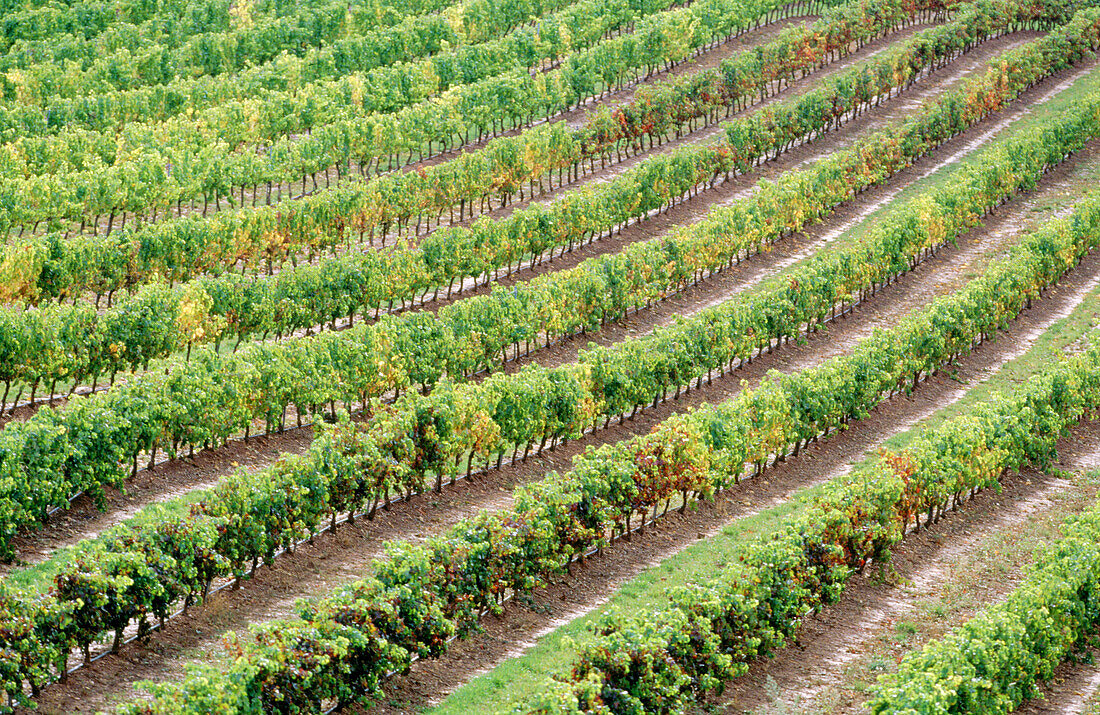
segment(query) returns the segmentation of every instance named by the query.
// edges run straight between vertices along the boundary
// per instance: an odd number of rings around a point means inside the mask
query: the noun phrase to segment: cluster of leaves
[[[1100,504],[1064,525],[1062,538],[1043,550],[1022,584],[1004,602],[986,610],[940,640],[929,643],[919,652],[907,655],[896,673],[882,677],[870,706],[873,713],[971,713],[987,715],[1008,713],[1037,693],[1037,682],[1052,678],[1056,666],[1094,632],[1100,619]]]
[[[532,365],[514,375],[498,374],[475,386],[443,379],[427,397],[411,390],[389,408],[373,408],[408,426],[404,432],[415,447],[414,474],[419,481],[456,469],[463,456],[489,457],[573,436],[597,422],[644,405],[691,380],[709,374],[823,320],[835,306],[867,292],[910,266],[918,256],[967,230],[1001,200],[1033,185],[1045,170],[1100,133],[1100,97],[1091,97],[1040,132],[1010,141],[990,160],[968,169],[950,187],[909,208],[866,244],[820,257],[753,292],[640,339],[583,352],[579,362],[550,370]],[[0,433],[0,529],[5,543],[21,528],[45,522],[50,506],[65,505],[71,493],[100,494],[104,484],[120,484],[142,453],[162,448],[174,457],[182,447],[218,444],[262,419],[280,428],[291,403],[302,416],[338,400],[348,405],[416,385],[429,386],[440,380],[445,370],[477,363],[463,353],[495,334],[504,345],[533,335],[498,324],[463,323],[463,302],[444,321],[426,313],[334,333],[252,347],[237,356],[226,356],[204,349],[168,370],[149,372],[111,390],[6,426]],[[672,276],[672,287],[701,271],[719,269],[749,247],[797,227],[891,173],[974,122],[1061,64],[1065,55],[1049,58],[1043,39],[1005,55],[984,75],[954,93],[943,94],[900,128],[884,131],[806,171],[789,175],[763,198],[784,198],[769,212],[754,216],[755,201],[725,208],[657,251],[642,254],[640,266],[657,265],[659,256],[682,255],[686,272]],[[618,300],[611,317],[648,298],[645,283],[629,293],[615,271],[574,274],[567,283],[542,282],[510,301],[500,291],[478,305],[504,304],[502,316],[545,315],[540,303],[524,300],[553,297],[594,322],[605,316],[605,305],[595,297],[609,295]],[[555,329],[546,322],[525,329]],[[600,259],[614,269],[616,258]]]
[[[503,222],[481,222],[471,230],[441,231],[415,249],[358,253],[254,280],[235,274],[200,278],[173,288],[151,283],[104,314],[85,304],[0,310],[0,353],[7,368],[0,372],[6,402],[10,384],[51,386],[56,380],[76,382],[127,369],[143,369],[151,359],[162,358],[183,347],[257,335],[280,335],[374,310],[392,300],[413,297],[429,286],[482,272],[564,243],[578,241],[672,201],[722,169],[747,171],[756,159],[814,131],[823,131],[839,117],[860,110],[911,75],[896,71],[900,63],[912,72],[957,50],[955,39],[978,40],[968,29],[988,24],[986,11],[975,8],[948,25],[918,34],[896,50],[837,77],[802,98],[729,123],[727,140],[716,147],[660,155],[589,194],[557,202],[550,208],[518,213]],[[413,382],[431,383],[441,374],[460,376],[494,364],[510,345],[576,332],[619,317],[744,251],[753,251],[787,231],[799,229],[809,204],[823,211],[869,184],[870,178],[839,191],[818,192],[809,202],[785,185],[765,185],[753,199],[738,205],[738,213],[721,212],[671,239],[641,243],[613,256],[587,260],[575,269],[539,278],[518,289],[497,289],[491,297],[471,299],[439,311],[438,322],[424,316],[401,317],[382,324],[389,344],[401,344],[410,324],[433,326],[418,348],[438,370]],[[831,172],[868,178],[850,162],[834,162]],[[893,165],[872,154],[876,172]],[[47,272],[59,278],[58,263],[51,262]],[[894,77],[878,85],[868,78]],[[732,222],[740,229],[731,236],[727,228]],[[861,155],[844,154],[859,164]]]
[[[246,71],[251,74],[263,71],[255,68],[281,58],[280,67],[301,81],[314,81],[422,57],[450,46],[480,42],[502,35],[518,24],[556,8],[569,0],[553,0],[549,5],[522,0],[492,3],[487,0],[432,0],[409,3],[358,2],[342,3],[320,0],[298,3],[270,1],[233,7],[224,2],[211,2],[196,8],[159,8],[155,27],[115,21],[97,43],[80,40],[47,45],[23,42],[0,58],[0,97],[39,106],[52,99],[102,94],[190,80]]]
[[[416,172],[399,172],[283,205],[203,218],[178,219],[121,231],[107,238],[51,235],[14,240],[0,251],[1,299],[35,302],[93,291],[98,295],[143,283],[158,275],[176,282],[241,264],[242,272],[283,261],[306,249],[312,254],[344,244],[353,232],[385,235],[392,226],[406,225],[464,204],[472,205],[492,191],[506,204],[525,186],[565,169],[574,174],[579,165],[607,149],[592,147],[592,131],[555,123],[492,142],[483,149]],[[412,276],[416,281],[397,284],[378,300],[404,298],[415,290],[482,273],[553,246],[561,246],[644,214],[729,169],[725,155],[732,153],[741,166],[760,156],[750,142],[756,141],[773,150],[805,132],[784,116],[774,120],[770,114],[756,125],[733,121],[728,151],[682,151],[669,169],[667,160],[654,158],[592,195],[564,198],[547,210],[529,209],[506,221],[483,220],[469,230],[439,231],[419,249],[398,250],[389,272]],[[942,59],[963,48],[950,34],[934,31],[890,54],[890,62],[877,61],[871,78],[845,74],[852,87],[829,87],[807,104],[780,110],[810,121],[807,130],[826,126],[822,121],[808,120],[820,111],[836,117],[831,101],[850,109],[898,85],[892,77],[907,81],[927,65],[924,53]],[[873,0],[859,12],[834,10],[796,45],[811,50],[801,66],[824,57],[825,49],[815,50],[818,35],[870,38],[913,16],[901,0]],[[950,29],[970,42],[981,41],[983,28],[1004,11],[982,6]],[[643,203],[613,214],[608,207],[622,205],[624,192],[637,192],[639,186],[652,186]],[[748,92],[754,93],[776,79],[777,64],[765,62]],[[791,39],[766,44],[766,54],[787,55]],[[573,225],[578,215],[596,216],[595,223]],[[459,265],[456,257],[474,255],[481,259]],[[1031,7],[1014,3],[1022,16],[1031,16]],[[395,285],[392,276],[381,283]]]
[[[217,0],[162,0],[155,2],[133,1],[107,2],[100,0],[68,0],[57,3],[39,2],[3,2],[3,20],[0,29],[0,67],[8,68],[10,62],[38,61],[46,50],[46,41],[55,41],[59,59],[75,59],[80,47],[99,37],[108,42],[120,39],[116,29],[146,28],[158,21],[167,34],[185,36],[226,28],[229,18],[224,3]]]
[[[340,89],[368,91],[362,80],[374,78],[369,84],[384,83],[386,76],[398,82],[419,73],[437,76],[444,87],[467,76],[477,79],[491,76],[491,66],[479,68],[477,58],[491,62],[507,54],[510,60],[500,67],[511,70],[517,57],[513,41],[498,36],[531,17],[563,5],[566,0],[550,0],[546,3],[518,0],[495,4],[466,1],[387,2],[383,0],[363,0],[342,4],[313,1],[289,7],[289,22],[263,22],[264,3],[248,4],[243,12],[261,11],[261,17],[230,20],[240,28],[237,32],[199,36],[182,61],[198,64],[201,76],[181,77],[164,83],[102,92],[95,74],[68,74],[57,80],[43,73],[41,86],[34,72],[13,72],[5,91],[22,94],[24,101],[4,109],[0,133],[9,140],[40,134],[56,134],[79,128],[113,134],[116,129],[130,124],[152,125],[185,115],[206,116],[208,125],[239,121],[243,110],[248,119],[258,119],[256,104],[243,101],[259,93],[282,107],[295,92],[310,92],[331,102]],[[387,67],[386,55],[407,51],[394,46],[402,41],[424,45],[422,34],[438,30],[465,41],[439,52],[440,58],[425,58],[414,52],[411,61],[398,61],[395,67]],[[224,71],[254,58],[232,58],[232,54],[254,47],[275,59],[236,71]],[[322,118],[308,112],[297,118],[303,131]],[[299,34],[299,46],[284,52],[277,44]],[[488,44],[488,54],[467,56],[472,44]],[[129,66],[111,79],[125,84],[135,69]],[[148,72],[170,72],[168,54],[156,59],[163,67]],[[220,104],[230,104],[238,110],[217,113]],[[454,26],[446,30],[434,21],[443,18]],[[226,137],[242,130],[225,126]],[[534,42],[528,33],[526,46],[529,52]],[[424,14],[442,9],[441,16]],[[528,17],[519,17],[527,6]],[[58,89],[52,96],[46,89]],[[422,85],[424,78],[412,80]]]
[[[364,34],[374,29],[400,26],[412,18],[442,11],[456,22],[480,22],[475,16],[494,10],[468,5],[456,8],[462,0],[354,0],[342,3],[329,0],[258,0],[237,6],[221,0],[76,0],[15,2],[7,0],[0,5],[5,20],[0,27],[0,71],[73,61],[86,71],[97,57],[114,61],[113,53],[127,47],[135,57],[152,43],[174,50],[193,42],[210,50],[227,46],[234,49],[220,54],[231,55],[242,47],[262,47],[267,54],[283,50],[299,56],[318,46],[348,35]],[[276,50],[259,39],[267,32],[281,37],[294,32],[292,43]],[[41,101],[30,85],[20,88],[29,95],[20,97],[21,101]],[[212,73],[231,71],[221,64],[231,58],[207,58],[220,66]],[[124,82],[129,67],[111,81]],[[257,26],[265,23],[276,26],[268,30]],[[196,58],[201,51],[196,48],[188,52]],[[196,75],[205,73],[200,69],[190,69]],[[251,62],[262,63],[255,55]]]
[[[149,94],[150,110],[181,110],[188,102],[171,95],[167,85],[120,94],[58,100],[75,105],[67,110],[50,104],[49,110],[64,113],[71,125],[102,113],[104,126],[95,127],[100,133],[115,125],[126,126],[117,163],[65,173],[23,176],[16,159],[12,178],[0,183],[0,226],[36,226],[42,221],[81,223],[93,217],[168,211],[183,201],[202,195],[211,200],[233,196],[234,188],[300,178],[334,166],[344,173],[353,162],[362,169],[382,157],[420,150],[430,142],[447,146],[569,109],[606,88],[686,58],[696,49],[729,36],[785,4],[780,0],[698,0],[686,8],[668,9],[673,0],[582,0],[578,4],[543,18],[539,25],[523,25],[502,39],[457,48],[416,62],[398,64],[284,90],[259,89],[233,76],[222,93],[238,96],[169,123],[136,123],[149,117],[123,115],[135,93]],[[36,132],[20,123],[4,130],[12,114],[43,113],[44,108],[18,105],[0,112],[0,130],[31,137]],[[547,72],[531,72],[529,64],[563,55],[560,66]],[[633,22],[634,32],[603,39]],[[267,70],[284,83],[287,69]],[[63,142],[45,155],[55,155],[73,143]],[[286,138],[309,130],[308,139]],[[102,150],[117,140],[95,142]],[[33,149],[39,141],[20,140]],[[205,103],[213,95],[198,91]]]
[[[367,581],[302,612],[303,622],[262,629],[254,641],[238,641],[239,668],[199,687],[192,682],[165,697],[205,698],[238,682],[259,709],[286,698],[305,708],[331,698],[349,700],[374,691],[386,672],[408,668],[411,657],[437,654],[451,635],[466,632],[510,590],[528,591],[573,556],[630,527],[631,518],[681,495],[685,500],[729,486],[745,472],[865,414],[884,398],[960,354],[1005,323],[1100,241],[1100,197],[1025,241],[966,288],[865,341],[854,352],[799,375],[772,375],[756,390],[743,392],[731,403],[672,418],[649,435],[587,452],[567,474],[518,490],[515,510],[476,516],[424,545],[395,547]],[[217,574],[242,575],[296,540],[310,536],[329,520],[400,491],[424,490],[434,470],[439,488],[448,453],[485,449],[485,445],[458,442],[468,420],[477,423],[466,433],[481,439],[530,440],[532,436],[507,432],[558,415],[575,432],[594,418],[580,400],[588,399],[568,377],[584,374],[573,366],[564,370],[528,370],[514,378],[496,378],[475,389],[447,388],[382,409],[364,425],[343,422],[325,431],[304,456],[287,458],[257,474],[241,473],[210,490],[185,518],[159,514],[82,545],[55,577],[55,588],[43,595],[4,593],[5,611],[24,614],[17,635],[3,644],[11,677],[4,688],[15,694],[29,681],[35,688],[64,667],[69,652],[113,631],[117,638],[128,623],[162,615],[174,602],[200,594]],[[869,241],[878,246],[908,243],[914,256],[945,239],[932,233],[954,215],[951,225],[969,226],[1004,196],[985,185],[992,175],[981,165],[944,190],[940,205],[918,200]],[[653,368],[643,360],[683,360],[699,349],[697,370],[729,369],[738,353],[721,351],[731,338],[712,311],[654,337],[651,346],[622,364],[642,373]],[[1100,98],[1093,98],[1089,123],[1082,125],[1080,107],[1025,140],[1013,142],[990,165],[1024,153],[1040,172],[1052,150],[1047,142],[1079,144],[1086,135],[1070,140],[1074,126],[1094,126]],[[1067,408],[1060,402],[1032,418],[1043,423],[1043,440],[1058,434]],[[925,484],[904,501],[910,511],[941,502],[942,490]],[[985,465],[991,479],[1001,472],[974,450],[959,453],[958,460]],[[1063,403],[1100,398],[1095,389],[1064,392]],[[494,412],[470,410],[478,392],[497,401]],[[714,343],[688,343],[684,335],[715,334]],[[1042,441],[1031,441],[1028,455],[1039,453]],[[675,385],[691,376],[674,372]]]
[[[799,447],[800,441],[862,416],[913,374],[972,348],[1042,287],[1051,283],[1100,241],[1100,196],[1094,196],[1075,218],[1050,224],[957,293],[909,315],[896,327],[864,340],[853,352],[796,375],[771,374],[758,389],[744,392],[731,402],[674,417],[644,436],[586,452],[569,472],[517,490],[514,509],[481,514],[420,545],[392,544],[385,559],[374,562],[372,576],[316,603],[300,607],[297,618],[252,627],[250,635],[227,639],[235,662],[227,669],[197,667],[183,683],[158,686],[153,700],[124,707],[126,713],[199,712],[213,699],[231,695],[244,713],[282,707],[311,711],[332,700],[345,703],[378,694],[386,673],[406,671],[412,658],[438,655],[448,638],[474,630],[482,612],[496,608],[504,592],[528,592],[579,554],[630,528],[631,517],[657,511],[678,495],[689,501],[732,485],[754,463]],[[750,661],[784,644],[808,610],[837,596],[847,575],[900,539],[912,508],[943,507],[962,493],[994,484],[1003,470],[1028,462],[1047,463],[1057,436],[1100,403],[1100,351],[1080,354],[1029,382],[1017,395],[986,404],[919,441],[911,450],[912,469],[897,473],[897,457],[827,485],[823,496],[777,534],[747,547],[744,559],[707,581],[673,594],[669,606],[641,617],[608,617],[567,678],[548,686],[533,707],[542,712],[680,712],[691,698],[746,670]]]
[[[374,118],[337,121],[314,128],[309,137],[284,138],[258,151],[245,151],[226,156],[224,139],[189,123],[169,132],[173,140],[166,142],[163,127],[137,137],[131,126],[124,140],[101,136],[90,142],[86,132],[56,139],[25,138],[2,165],[13,179],[3,203],[26,213],[12,223],[65,215],[74,219],[120,211],[148,212],[153,206],[166,208],[183,200],[232,198],[234,189],[294,180],[334,167],[348,170],[354,157],[361,168],[383,157],[400,160],[401,151],[417,152],[437,141],[442,147],[456,135],[468,136],[468,126],[450,126],[438,117],[426,125],[423,116],[412,122],[406,117],[396,125],[399,135],[379,131]],[[445,177],[441,169],[400,174],[369,188],[374,203],[360,208],[356,223],[360,231],[410,223],[413,217],[438,216],[446,207],[483,200],[494,193],[505,203],[526,183],[595,156],[605,157],[645,138],[660,138],[674,128],[740,104],[777,79],[788,80],[816,65],[825,57],[877,35],[914,14],[945,8],[941,2],[905,3],[846,3],[810,27],[789,28],[759,51],[744,52],[715,69],[643,90],[629,105],[597,113],[585,127],[552,135],[546,125],[522,137],[499,141],[473,157],[461,158]],[[1044,25],[1063,19],[1064,8],[1045,5],[1011,3],[987,10],[987,29],[1039,22]],[[511,102],[533,116],[529,98],[517,96],[513,80],[506,92]],[[483,115],[477,126],[479,135],[488,125],[504,127],[505,115]],[[973,38],[939,39],[961,50]],[[87,169],[88,160],[106,162],[110,169]],[[363,152],[381,143],[390,145],[389,152]],[[580,95],[558,103],[550,111],[569,107]],[[755,9],[760,13],[774,9],[768,5]],[[134,155],[135,144],[145,153]]]

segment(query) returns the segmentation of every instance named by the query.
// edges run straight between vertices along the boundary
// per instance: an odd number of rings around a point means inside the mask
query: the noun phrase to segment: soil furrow
[[[1051,680],[1043,684],[1041,689],[1042,697],[1029,700],[1014,712],[1018,715],[1043,715],[1056,713],[1066,715],[1091,712],[1100,688],[1100,668],[1095,661],[1098,654],[1095,650],[1090,650],[1077,659],[1064,661],[1055,671]],[[1094,662],[1088,662],[1087,656],[1091,656]]]
[[[105,510],[98,509],[90,497],[82,496],[74,501],[71,508],[57,512],[43,529],[15,538],[12,543],[18,555],[16,564],[0,564],[0,577],[19,563],[36,563],[47,559],[54,550],[66,547],[91,537],[129,518],[147,506],[179,497],[193,491],[211,487],[226,476],[241,468],[253,471],[267,467],[285,453],[303,453],[313,440],[313,428],[302,427],[279,434],[259,435],[248,440],[233,440],[225,448],[198,452],[193,459],[184,457],[161,464],[154,469],[141,469],[135,478],[126,482],[124,490],[107,488]]]
[[[802,709],[813,708],[825,689],[842,681],[844,668],[859,657],[869,643],[886,635],[891,627],[917,608],[919,598],[935,591],[948,576],[948,566],[961,555],[975,548],[990,535],[1021,524],[1036,514],[1051,509],[1054,505],[1053,497],[1072,487],[1071,481],[1043,474],[1041,488],[1022,499],[992,513],[980,529],[954,529],[954,538],[916,564],[906,564],[902,584],[879,595],[877,606],[869,606],[856,619],[835,622],[821,642],[807,647],[809,656],[818,664],[812,676],[805,680],[779,681],[772,675],[787,705]],[[988,584],[982,593],[986,605],[1002,601],[1022,581],[1023,573],[1018,570],[1007,577]],[[739,702],[730,709],[737,711],[743,707]]]

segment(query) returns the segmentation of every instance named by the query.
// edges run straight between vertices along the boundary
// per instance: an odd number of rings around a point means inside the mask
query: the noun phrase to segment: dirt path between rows
[[[1041,697],[1034,698],[1024,703],[1014,712],[1020,715],[1072,714],[1088,712],[1100,689],[1100,668],[1095,660],[1100,654],[1093,648],[1075,659],[1065,660],[1057,667],[1051,680],[1041,686]],[[1088,662],[1085,656],[1091,656],[1093,662]]]
[[[46,559],[54,549],[73,544],[129,517],[148,504],[171,499],[192,490],[209,487],[242,465],[255,470],[271,464],[283,452],[300,453],[308,447],[313,432],[307,427],[278,435],[269,435],[246,441],[234,440],[224,448],[200,452],[193,461],[182,459],[163,463],[154,470],[140,470],[136,479],[128,482],[124,492],[108,488],[107,511],[99,511],[89,498],[78,499],[71,508],[56,514],[46,528],[17,539],[13,545],[23,563],[34,563]],[[893,183],[865,193],[853,205],[841,207],[833,219],[808,230],[804,236],[787,239],[770,252],[754,258],[621,323],[607,326],[601,333],[586,336],[599,344],[612,344],[671,321],[677,315],[685,315],[730,296],[774,271],[788,250],[796,249],[795,256],[812,250],[816,233],[845,223],[847,214],[858,204],[887,190]],[[903,112],[919,104],[923,97],[942,90],[943,85],[973,71],[1006,46],[1013,46],[1022,40],[1010,37],[993,41],[963,57],[950,67],[903,94],[905,105],[891,111],[889,102],[812,144],[798,148],[765,167],[765,175],[775,176],[797,163],[803,163],[833,150],[837,142],[852,139],[873,120],[884,118],[886,111]],[[627,228],[615,241],[603,241],[581,251],[589,255],[619,250],[627,243],[644,239],[701,216],[712,202],[721,199],[725,186],[736,192],[756,183],[756,173],[729,182],[716,191],[703,193],[692,202],[685,203],[648,222]],[[533,361],[550,367],[574,361],[585,340],[575,339],[552,346],[508,366],[509,371]],[[935,159],[943,151],[952,151],[972,134],[967,131],[897,176],[907,186],[924,166],[939,166]],[[538,274],[574,266],[577,251],[556,264],[546,264]],[[994,120],[998,128],[1016,118],[1015,109]],[[11,567],[0,566],[0,575]]]
[[[865,332],[862,320],[844,319],[808,343],[768,354],[735,374],[640,415],[635,422],[617,426],[524,465],[515,465],[442,494],[421,496],[370,523],[363,520],[332,535],[319,536],[316,544],[279,559],[273,567],[264,569],[240,591],[218,593],[206,607],[169,623],[167,632],[156,636],[147,644],[131,646],[120,656],[106,659],[73,676],[69,684],[48,689],[41,702],[45,712],[95,710],[116,697],[125,697],[133,681],[144,679],[179,678],[185,661],[217,655],[222,632],[288,613],[295,598],[327,593],[361,574],[371,558],[380,553],[381,539],[418,539],[438,532],[479,508],[497,508],[509,504],[512,485],[539,478],[549,469],[565,469],[580,446],[617,441],[647,430],[667,416],[707,401],[714,402],[736,393],[743,378],[755,383],[770,369],[794,370],[822,361],[824,354],[844,349]],[[852,430],[773,472],[769,480],[736,491],[728,501],[758,500],[776,484],[788,484],[789,490],[839,469],[881,439],[885,428],[876,415],[890,415],[896,424],[908,423],[915,409],[923,414],[941,405],[935,399],[956,385],[942,376],[933,379],[914,399],[897,398],[865,423],[854,425]],[[920,293],[922,303],[934,292],[933,285],[944,286],[943,275],[967,270],[965,265],[950,268],[951,256],[961,251],[945,251],[884,291],[857,312],[862,316],[900,312],[914,301],[910,293]],[[640,565],[667,554],[670,545],[658,539],[645,539],[608,555],[609,562],[621,558],[621,567],[583,570],[580,579],[605,579],[602,590],[593,583],[577,591],[593,596],[610,591],[619,580],[637,572]],[[1047,316],[1055,316],[1077,287],[1100,276],[1100,256],[1086,259],[1061,288],[1053,290],[1014,326],[1012,334]],[[677,520],[677,525],[659,530],[681,540],[708,531],[739,512],[725,500]],[[983,361],[1011,353],[1017,345],[1009,338],[982,348],[963,364],[979,370]],[[1003,210],[1000,218],[1008,222],[1024,201]],[[504,632],[522,639],[524,634],[510,625]],[[852,443],[848,451],[831,446]],[[436,666],[425,663],[424,673]],[[458,672],[453,662],[446,670]]]
[[[873,641],[887,637],[894,626],[917,608],[919,600],[936,592],[944,581],[950,578],[949,566],[965,553],[977,547],[990,535],[1014,529],[1056,505],[1052,498],[1072,487],[1072,482],[1033,470],[1025,470],[1028,477],[1037,477],[1039,489],[1017,501],[992,497],[990,506],[997,506],[977,524],[967,521],[949,530],[951,536],[933,531],[929,537],[928,551],[917,548],[908,549],[890,564],[897,569],[896,584],[884,585],[876,582],[873,572],[860,580],[862,586],[874,589],[877,597],[864,603],[864,614],[852,620],[822,619],[820,641],[808,646],[801,635],[798,642],[803,653],[815,663],[813,674],[804,680],[792,679],[783,668],[777,677],[771,668],[764,667],[782,694],[782,701],[786,706],[804,712],[813,712],[828,687],[843,682],[845,667],[863,655]],[[978,601],[986,605],[1002,601],[1023,579],[1023,570],[1017,569],[1011,573],[983,583],[976,595]],[[860,712],[863,708],[859,701],[839,705],[836,712]],[[741,700],[734,700],[727,709],[736,712],[746,709]],[[760,699],[760,693],[745,696],[754,702]],[[961,618],[970,617],[975,611],[953,615]],[[783,707],[778,702],[767,703],[774,708]],[[1093,452],[1093,462],[1100,456]]]
[[[304,453],[314,439],[312,426],[287,431],[282,434],[260,435],[246,440],[233,440],[222,448],[198,452],[193,459],[184,457],[166,462],[152,470],[140,469],[135,478],[126,482],[123,490],[106,487],[106,506],[104,510],[97,509],[91,497],[81,497],[74,501],[71,508],[57,512],[42,530],[27,533],[13,540],[12,545],[17,554],[17,561],[0,565],[0,577],[22,564],[31,564],[46,560],[55,549],[71,546],[127,519],[151,504],[167,501],[197,490],[211,487],[240,468],[256,471],[271,465],[284,453]]]

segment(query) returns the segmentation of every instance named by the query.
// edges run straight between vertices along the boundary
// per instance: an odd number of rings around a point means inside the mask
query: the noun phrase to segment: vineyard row
[[[0,351],[5,367],[0,373],[5,388],[0,405],[6,404],[11,384],[32,385],[32,403],[36,384],[48,385],[51,400],[57,379],[97,383],[100,374],[144,369],[151,360],[166,357],[179,348],[236,338],[238,343],[250,335],[284,335],[346,317],[349,323],[397,296],[408,296],[394,276],[405,276],[419,283],[417,263],[441,251],[431,238],[419,252],[355,255],[252,280],[232,274],[200,279],[171,288],[155,283],[102,314],[87,304],[47,306],[40,309],[0,309],[0,335],[11,336]],[[684,258],[651,249],[662,241],[651,241],[614,259],[589,259],[576,269],[537,279],[512,292],[522,309],[513,311],[509,297],[473,298],[439,312],[439,320],[449,328],[438,339],[457,346],[449,352],[467,357],[467,365],[444,359],[450,374],[464,374],[491,366],[520,330],[528,341],[568,334],[592,325],[592,314],[603,307],[602,322],[622,316],[630,301],[613,295],[583,311],[568,302],[550,314],[544,296],[560,293],[556,286],[571,285],[575,291],[577,275],[621,275],[633,272],[630,265],[647,265],[646,296],[660,295],[684,282],[684,273],[661,267],[683,263]],[[843,118],[860,114],[881,96],[901,87],[867,86],[868,76],[880,76],[898,66],[896,56],[923,56],[932,64],[950,59],[954,52],[937,41],[941,36],[957,37],[971,24],[966,17],[920,34],[898,50],[826,83],[810,95],[728,125],[727,134],[738,138],[734,172],[749,172],[755,163],[840,124]],[[641,219],[669,203],[669,196],[710,181],[708,165],[699,166],[697,151],[663,161],[648,162],[625,178],[626,187],[652,184],[648,179],[674,177],[666,192],[640,204]],[[461,246],[447,249],[461,264],[461,272],[472,272],[475,246]],[[613,206],[626,189],[613,180],[599,202]],[[728,141],[718,153],[728,170],[733,147]],[[584,213],[573,210],[544,229],[555,234],[554,225]],[[398,318],[397,323],[432,319],[421,315]],[[587,231],[567,235],[583,245]],[[371,297],[371,289],[384,286],[385,294]],[[443,264],[433,270],[445,273]]]

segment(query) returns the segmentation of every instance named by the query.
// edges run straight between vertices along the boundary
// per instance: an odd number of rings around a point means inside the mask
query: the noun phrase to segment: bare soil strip
[[[1033,698],[1014,711],[1020,715],[1058,714],[1063,715],[1092,712],[1097,695],[1100,691],[1100,669],[1095,660],[1100,654],[1092,649],[1078,659],[1064,661],[1056,670],[1052,679],[1043,685],[1041,698]],[[1086,659],[1086,655],[1094,658],[1091,664]]]
[[[918,599],[935,592],[949,576],[949,564],[976,547],[991,534],[1014,529],[1054,506],[1054,497],[1072,488],[1072,482],[1047,474],[1028,472],[1039,476],[1039,489],[1019,501],[1006,503],[1005,509],[991,513],[979,528],[951,528],[951,538],[932,538],[932,553],[920,553],[921,559],[914,559],[911,552],[892,567],[898,569],[897,584],[890,588],[874,582],[878,571],[865,575],[866,584],[880,589],[879,597],[864,604],[864,612],[856,618],[833,623],[819,643],[810,644],[800,634],[799,643],[816,663],[814,673],[805,680],[792,681],[782,669],[778,676],[767,669],[782,694],[782,702],[791,707],[803,710],[818,704],[827,688],[842,681],[845,667],[863,655],[870,642],[888,636],[890,630],[918,607]],[[982,595],[987,605],[1001,601],[1021,582],[1024,573],[1018,570],[1006,578],[986,584]],[[729,710],[738,711],[744,707],[739,699],[732,704]],[[850,703],[854,710],[861,710],[857,703]]]

